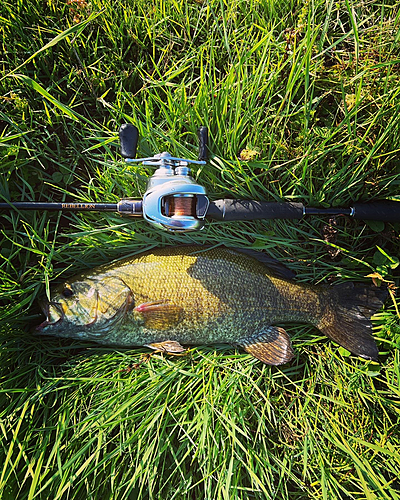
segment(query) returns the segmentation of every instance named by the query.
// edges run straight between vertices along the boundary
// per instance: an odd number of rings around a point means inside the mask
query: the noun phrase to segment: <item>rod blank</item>
[[[113,212],[117,211],[117,204],[113,203],[56,203],[34,202],[10,202],[8,203],[0,203],[0,209],[15,210],[39,210],[43,211],[47,210],[56,211],[106,211]]]

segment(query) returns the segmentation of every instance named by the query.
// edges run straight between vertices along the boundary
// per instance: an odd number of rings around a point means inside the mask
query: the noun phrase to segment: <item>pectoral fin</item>
[[[179,322],[183,312],[182,307],[162,301],[155,301],[153,302],[143,303],[134,308],[134,311],[141,313],[143,315],[145,328],[161,330],[165,330],[174,326]]]
[[[270,326],[271,327],[267,327],[257,334],[249,338],[241,340],[238,344],[243,347],[244,350],[263,362],[270,365],[278,365],[283,364],[289,361],[293,358],[294,354],[289,336],[283,328]]]

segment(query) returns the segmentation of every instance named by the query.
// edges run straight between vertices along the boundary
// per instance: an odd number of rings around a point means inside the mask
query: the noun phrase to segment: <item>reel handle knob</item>
[[[139,135],[139,132],[136,126],[132,124],[122,124],[119,130],[120,146],[121,150],[121,154],[123,158],[135,158]]]
[[[199,148],[198,160],[205,161],[207,160],[207,155],[208,133],[208,129],[206,126],[202,126],[198,128]]]

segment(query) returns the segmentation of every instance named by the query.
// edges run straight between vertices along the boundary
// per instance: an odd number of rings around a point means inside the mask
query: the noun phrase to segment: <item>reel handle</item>
[[[122,124],[119,130],[120,145],[121,151],[121,156],[124,158],[129,158],[131,159],[136,157],[136,153],[139,135],[139,132],[136,126],[132,124]]]

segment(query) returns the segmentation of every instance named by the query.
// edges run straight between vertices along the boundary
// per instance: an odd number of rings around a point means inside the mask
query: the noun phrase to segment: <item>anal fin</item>
[[[263,362],[270,365],[280,365],[286,363],[292,359],[294,355],[290,339],[286,331],[280,327],[269,326],[251,337],[241,340],[238,344],[247,352]]]

